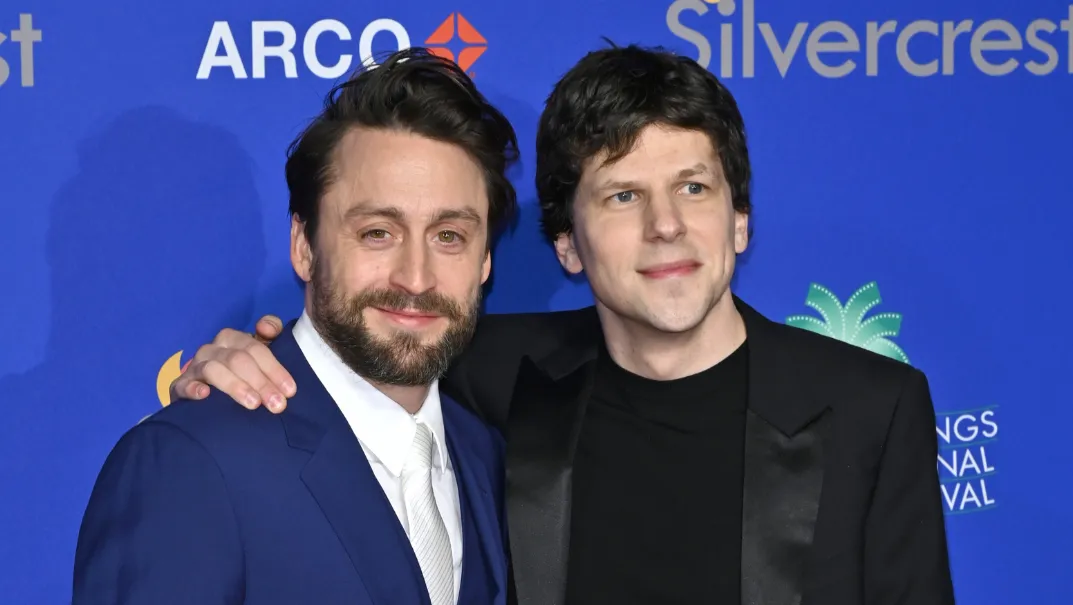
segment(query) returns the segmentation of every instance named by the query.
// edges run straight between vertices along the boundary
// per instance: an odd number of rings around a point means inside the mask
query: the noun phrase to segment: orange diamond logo
[[[467,71],[487,49],[487,41],[461,13],[451,13],[426,40],[425,44],[433,54],[456,62],[462,70]],[[450,42],[454,41],[456,37],[466,46],[460,50],[457,57],[451,49],[446,46]]]

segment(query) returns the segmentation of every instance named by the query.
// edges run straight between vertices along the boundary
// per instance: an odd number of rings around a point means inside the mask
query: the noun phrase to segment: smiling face
[[[488,249],[488,196],[481,168],[458,146],[397,130],[354,128],[341,139],[333,159],[334,180],[321,200],[315,242],[307,240],[302,222],[292,219],[292,263],[300,277],[307,282],[306,306],[319,333],[353,370],[373,382],[402,386],[426,385],[438,378],[470,339],[478,318],[481,286],[489,276],[491,259]]]
[[[604,154],[592,158],[584,165],[572,209],[573,232],[560,235],[555,244],[560,261],[570,273],[586,273],[598,305],[616,321],[642,326],[666,333],[682,333],[697,328],[717,305],[733,305],[727,295],[737,255],[747,248],[748,215],[734,211],[729,187],[712,140],[703,132],[650,124],[640,134],[633,149],[618,161],[604,165]]]

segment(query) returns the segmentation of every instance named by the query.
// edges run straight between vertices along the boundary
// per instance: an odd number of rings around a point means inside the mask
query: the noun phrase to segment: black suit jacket
[[[954,603],[937,467],[935,416],[925,375],[910,366],[836,340],[770,321],[735,297],[748,333],[750,363],[742,531],[742,605],[948,605]],[[448,393],[471,404],[507,436],[507,511],[515,597],[520,605],[563,605],[570,530],[572,458],[591,389],[601,329],[594,307],[568,312],[485,316],[467,354],[456,362],[443,384]]]

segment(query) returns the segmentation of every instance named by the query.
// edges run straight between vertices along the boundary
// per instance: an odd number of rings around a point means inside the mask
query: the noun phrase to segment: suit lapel
[[[511,548],[511,571],[519,605],[560,605],[564,603],[570,534],[572,486],[572,465],[582,421],[593,384],[599,329],[593,312],[593,330],[578,331],[570,343],[546,357],[535,360],[523,358],[515,386],[507,424],[506,475],[506,502]]]
[[[740,300],[734,299],[745,322],[749,343],[749,410],[746,421],[742,521],[742,605],[799,605],[803,597],[804,581],[811,552],[823,481],[823,445],[828,419],[824,402],[806,389],[808,369],[790,357],[784,341],[776,331],[778,327]]]
[[[465,413],[457,403],[441,392],[441,400],[447,442],[461,496],[463,526],[462,531],[463,536],[467,535],[465,507],[469,507],[480,544],[463,543],[463,562],[461,594],[465,596],[468,582],[479,581],[483,575],[480,570],[470,569],[469,564],[479,562],[482,558],[474,553],[478,546],[486,555],[483,560],[489,565],[496,584],[495,602],[499,602],[506,589],[506,571],[502,533],[496,514],[488,468],[482,456],[471,445],[465,430],[464,420],[458,416]]]
[[[391,603],[418,603],[429,605],[429,598],[416,560],[404,531],[373,472],[359,443],[342,414],[307,363],[289,329],[272,346],[273,352],[299,385],[298,394],[290,401],[282,419],[290,446],[311,453],[310,458],[300,474],[302,480],[338,536],[363,582],[373,603],[384,605]]]

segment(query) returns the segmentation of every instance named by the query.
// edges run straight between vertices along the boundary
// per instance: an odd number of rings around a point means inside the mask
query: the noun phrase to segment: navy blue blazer
[[[281,416],[261,408],[250,412],[216,390],[204,401],[178,401],[153,415],[125,434],[110,454],[96,482],[80,530],[76,552],[73,597],[74,605],[263,604],[429,605],[429,598],[412,547],[347,421],[312,371],[288,328],[270,348],[295,379],[299,390]],[[460,490],[464,559],[459,602],[463,605],[485,605],[506,603],[506,533],[502,507],[504,473],[502,437],[446,395],[441,398],[448,447]]]

